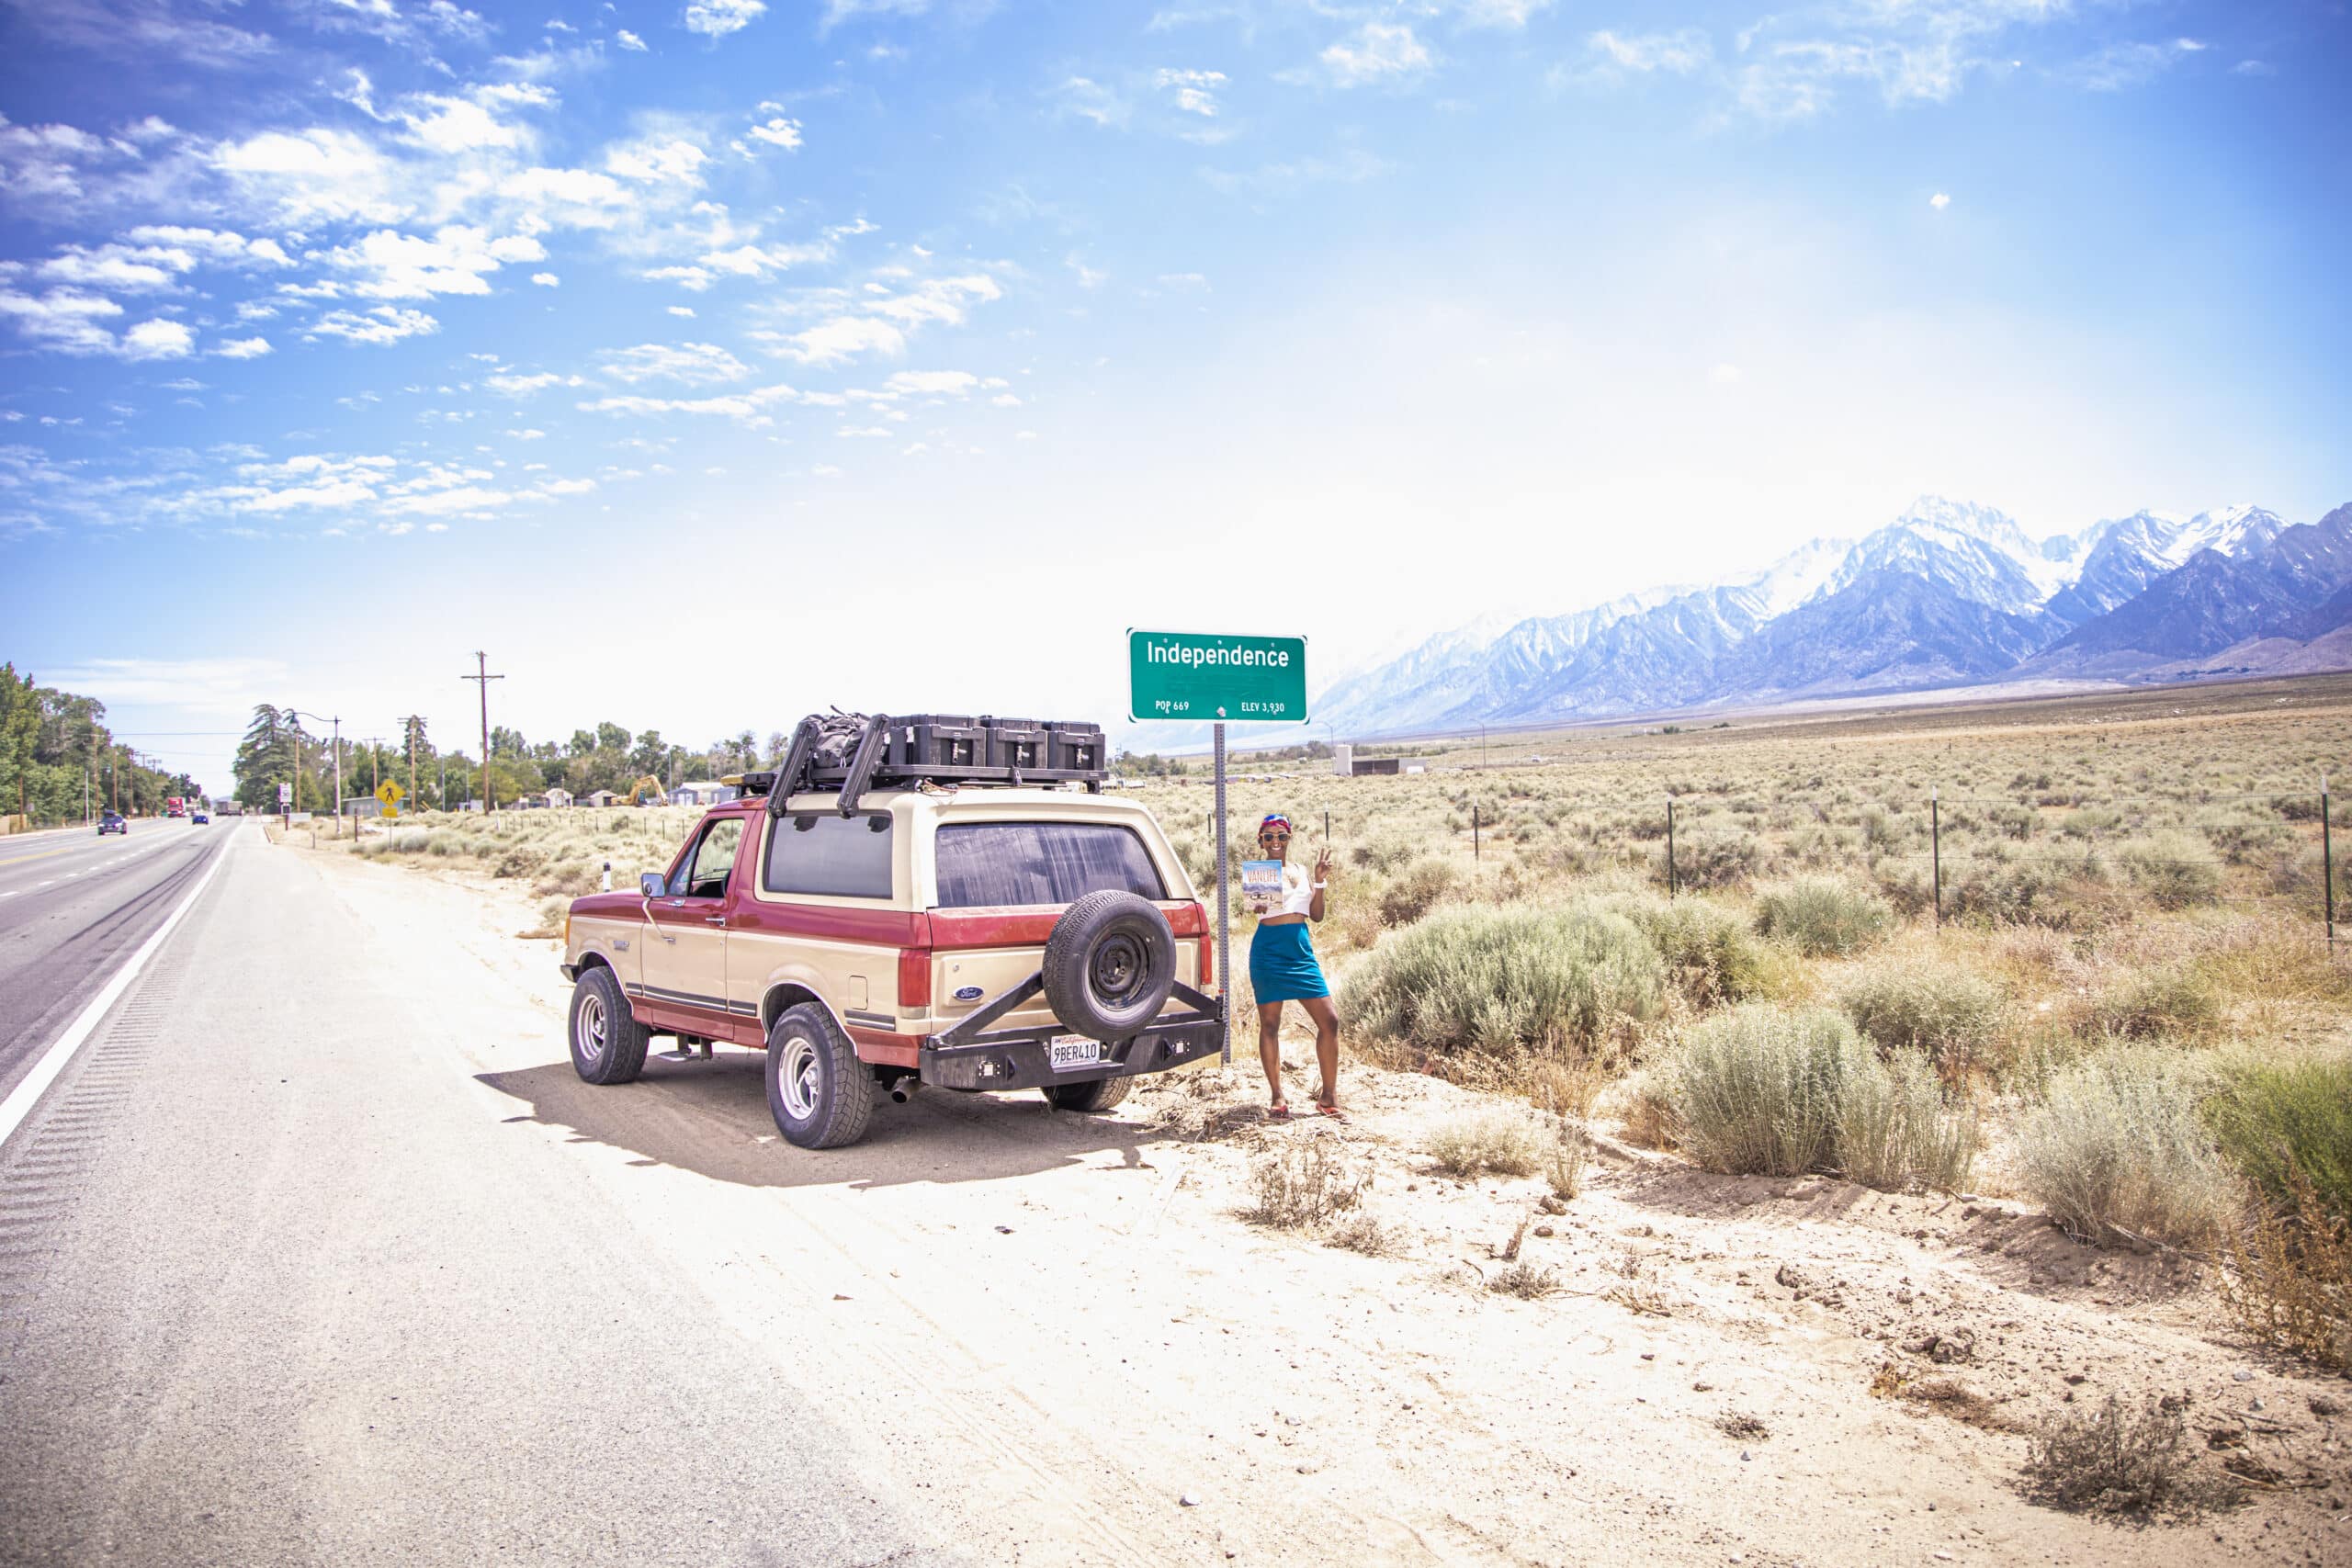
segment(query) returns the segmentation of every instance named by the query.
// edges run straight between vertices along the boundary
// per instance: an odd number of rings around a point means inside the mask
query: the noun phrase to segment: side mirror
[[[648,872],[640,875],[640,888],[642,896],[649,899],[663,897],[666,893],[665,880],[661,874]]]

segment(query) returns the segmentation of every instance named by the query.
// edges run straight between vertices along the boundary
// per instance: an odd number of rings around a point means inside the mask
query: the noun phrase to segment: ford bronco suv
[[[901,1103],[922,1085],[970,1092],[1039,1088],[1061,1110],[1106,1111],[1125,1098],[1136,1076],[1195,1062],[1225,1043],[1225,1007],[1213,993],[1213,941],[1205,910],[1153,817],[1140,804],[1103,795],[1100,728],[993,718],[810,716],[775,772],[740,775],[743,795],[705,814],[664,873],[646,873],[637,892],[589,895],[571,904],[561,972],[575,984],[568,1032],[574,1068],[590,1084],[626,1084],[641,1073],[650,1036],[764,1050],[769,1108],[786,1140],[810,1149],[849,1145],[865,1133],[878,1085]]]

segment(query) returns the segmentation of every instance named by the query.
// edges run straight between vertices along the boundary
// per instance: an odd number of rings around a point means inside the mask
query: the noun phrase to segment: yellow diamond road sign
[[[375,792],[375,796],[380,804],[385,816],[393,817],[398,816],[399,803],[406,793],[397,782],[386,779]]]

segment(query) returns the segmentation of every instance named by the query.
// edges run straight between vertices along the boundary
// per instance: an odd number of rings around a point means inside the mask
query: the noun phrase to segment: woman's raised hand
[[[1313,880],[1317,883],[1321,883],[1327,880],[1332,864],[1332,856],[1330,847],[1326,845],[1319,851],[1314,866]]]

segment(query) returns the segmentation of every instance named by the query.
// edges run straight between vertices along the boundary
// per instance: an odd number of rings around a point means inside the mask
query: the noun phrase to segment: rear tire
[[[603,1086],[628,1083],[641,1075],[650,1032],[633,1017],[612,970],[600,964],[582,974],[575,985],[568,1032],[574,1070],[584,1082]]]
[[[1049,1104],[1057,1111],[1104,1113],[1114,1109],[1126,1098],[1135,1081],[1133,1077],[1122,1076],[1084,1082],[1046,1087],[1043,1092]]]
[[[785,1010],[769,1029],[765,1084],[772,1114],[785,1139],[797,1146],[814,1150],[851,1145],[865,1136],[873,1110],[875,1079],[823,1006],[806,1001]]]

